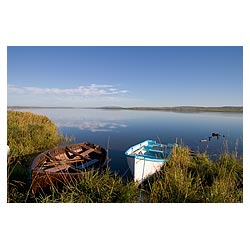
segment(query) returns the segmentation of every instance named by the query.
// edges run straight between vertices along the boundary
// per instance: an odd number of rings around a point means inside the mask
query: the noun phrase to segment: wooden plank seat
[[[83,158],[89,154],[89,153],[93,152],[93,149],[91,148],[87,150],[85,150],[82,152],[77,152],[67,147],[66,148],[66,154],[69,159],[71,159],[78,156],[79,157],[82,159],[85,159]],[[68,154],[70,153],[73,155]]]
[[[100,161],[96,159],[91,159],[91,160],[82,164],[77,166],[76,168],[80,170],[84,170],[82,169],[87,168],[93,165],[98,162]]]
[[[92,151],[98,154],[102,154],[102,151],[99,150],[99,147],[95,147],[95,148],[85,145],[80,147],[84,150],[82,151],[85,151],[92,148],[94,151]]]
[[[74,157],[79,156],[82,160],[83,158],[83,157],[80,153],[76,152],[68,147],[66,145],[65,151],[68,158],[71,159],[76,158]]]
[[[79,157],[82,159],[85,159],[90,160],[90,157],[88,155],[96,150],[92,148],[89,148],[89,149],[85,151],[80,153],[81,152],[76,152],[73,150],[67,147],[66,148],[66,154],[69,159],[71,159],[78,156]],[[68,154],[70,153],[73,155]]]
[[[82,157],[86,156],[95,151],[93,148],[91,148],[85,151],[86,152],[81,153],[81,156],[84,156]]]
[[[60,165],[56,165],[50,168],[45,169],[44,171],[47,172],[52,172],[54,173],[65,170],[68,170],[71,166],[67,164],[64,164]]]

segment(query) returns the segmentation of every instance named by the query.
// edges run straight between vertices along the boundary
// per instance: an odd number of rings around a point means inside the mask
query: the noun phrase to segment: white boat
[[[171,154],[174,147],[179,146],[175,143],[161,144],[155,141],[151,140],[146,140],[142,142],[129,148],[125,153],[129,167],[133,176],[135,182],[139,182],[140,184],[143,180],[147,178],[156,172],[160,170],[163,165],[168,159]]]

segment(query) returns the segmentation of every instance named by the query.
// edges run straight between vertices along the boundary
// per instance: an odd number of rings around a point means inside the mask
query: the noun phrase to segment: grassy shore
[[[242,159],[237,158],[236,154],[225,153],[219,156],[217,160],[211,161],[205,153],[194,156],[190,156],[190,150],[186,147],[180,147],[175,149],[169,162],[165,164],[162,170],[157,173],[153,178],[146,183],[145,194],[145,202],[210,202],[208,203],[217,202],[243,202],[243,164]]]
[[[72,203],[89,202],[96,202],[100,203],[109,202],[124,202],[128,203],[143,202],[173,202],[177,203],[186,202],[195,202],[208,203],[217,202],[229,203],[243,202],[243,158],[238,158],[237,153],[230,154],[226,152],[213,161],[205,154],[198,153],[194,156],[191,155],[188,147],[183,146],[175,149],[170,159],[160,171],[140,185],[130,180],[124,180],[119,176],[108,169],[99,173],[90,172],[84,175],[81,182],[72,182],[66,185],[61,190],[53,186],[49,192],[41,192],[34,194],[30,192],[28,179],[27,176],[30,176],[29,167],[36,154],[49,148],[56,146],[62,141],[62,137],[57,131],[56,127],[47,117],[35,115],[31,113],[8,111],[8,142],[12,153],[8,157],[8,170],[9,175],[8,182],[8,202],[36,202],[40,203],[51,202],[68,202]]]
[[[12,180],[19,181],[24,181],[26,182],[29,177],[28,171],[30,163],[33,159],[35,155],[47,149],[52,148],[56,146],[62,142],[62,136],[57,131],[57,127],[45,116],[37,115],[30,112],[26,112],[8,111],[7,116],[7,143],[10,148],[10,153],[8,157],[8,181]]]
[[[50,121],[48,117],[34,114],[30,112],[8,111],[7,126],[7,132],[8,144],[11,149],[11,157],[18,157],[26,155],[31,153],[35,153],[47,148],[53,147],[62,141],[62,137],[57,131],[57,127]]]

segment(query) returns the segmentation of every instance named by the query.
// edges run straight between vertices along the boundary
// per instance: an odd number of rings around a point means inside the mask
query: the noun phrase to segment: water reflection
[[[61,128],[75,128],[81,130],[85,130],[93,132],[93,133],[98,132],[109,132],[115,130],[119,131],[119,129],[126,128],[129,126],[125,121],[127,120],[126,113],[121,112],[117,111],[111,111],[106,110],[92,109],[50,109],[42,108],[40,109],[33,109],[29,110],[25,109],[25,111],[30,111],[39,114],[48,116],[57,126],[61,131]]]
[[[66,120],[64,121],[60,121],[56,122],[58,128],[68,127],[66,128],[77,128],[81,130],[87,130],[93,132],[93,133],[98,132],[109,132],[114,130],[118,130],[120,128],[124,128],[128,127],[128,125],[124,123],[117,123],[106,121],[100,122],[102,121],[70,121]]]

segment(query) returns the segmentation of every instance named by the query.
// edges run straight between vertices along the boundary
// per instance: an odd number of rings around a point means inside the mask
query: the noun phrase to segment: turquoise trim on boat
[[[171,154],[171,152],[174,146],[178,146],[177,145],[176,143],[168,143],[167,145],[163,144],[160,144],[155,141],[151,140],[147,140],[138,144],[137,144],[125,151],[125,155],[128,157],[133,158],[144,160],[159,162],[163,162],[167,161],[167,159]],[[133,153],[133,152],[138,150],[141,149],[145,150],[144,154],[139,154]]]

